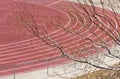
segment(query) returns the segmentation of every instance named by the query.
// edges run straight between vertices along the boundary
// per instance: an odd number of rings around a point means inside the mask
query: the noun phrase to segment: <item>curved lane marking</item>
[[[63,1],[64,0],[60,0],[56,1],[53,2],[53,3],[45,5],[49,7],[57,4]]]

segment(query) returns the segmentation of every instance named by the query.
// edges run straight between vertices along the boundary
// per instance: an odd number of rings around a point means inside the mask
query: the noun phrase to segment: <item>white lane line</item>
[[[64,0],[57,0],[59,1],[55,1],[52,3],[45,6],[48,6],[49,7],[57,4],[63,1]]]

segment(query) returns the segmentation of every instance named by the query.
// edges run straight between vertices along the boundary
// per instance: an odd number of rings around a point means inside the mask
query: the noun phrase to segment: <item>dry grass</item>
[[[98,70],[96,71],[95,71],[91,73],[86,74],[82,76],[75,78],[73,79],[120,79],[120,71],[116,71],[102,70]],[[119,65],[120,67],[120,62],[117,66]]]
[[[120,72],[111,71],[113,72],[105,70],[104,70],[100,70],[93,72],[82,76],[75,78],[78,79],[120,79]]]

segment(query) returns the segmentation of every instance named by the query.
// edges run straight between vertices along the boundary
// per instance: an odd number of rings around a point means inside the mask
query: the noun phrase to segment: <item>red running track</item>
[[[91,29],[97,34],[99,38],[102,38],[110,44],[113,40],[101,30],[94,24],[90,21],[86,13],[83,9],[78,9],[78,11],[81,15],[80,16],[82,21],[81,22],[79,18],[78,20],[78,16],[74,14],[72,15],[66,14],[69,12],[58,9],[61,6],[65,7],[69,9],[70,8],[66,6],[70,3],[63,1],[56,4],[55,5],[56,1],[54,0],[38,0],[41,2],[35,2],[31,0],[33,2],[18,2],[21,0],[15,2],[13,1],[5,0],[0,3],[0,13],[1,17],[0,21],[1,23],[0,28],[0,37],[1,35],[0,42],[0,77],[5,76],[13,74],[14,68],[16,72],[16,73],[20,73],[27,72],[44,68],[48,67],[53,66],[59,65],[70,61],[69,59],[62,57],[61,59],[61,54],[58,50],[47,45],[43,42],[32,35],[31,35],[27,29],[25,29],[18,19],[17,20],[13,11],[20,13],[18,14],[23,14],[22,10],[21,8],[25,7],[30,13],[34,13],[35,19],[38,22],[42,22],[47,19],[47,23],[49,23],[49,20],[52,20],[56,22],[59,22],[59,20],[64,21],[60,24],[65,27],[69,28],[74,31],[75,29],[80,34],[87,37],[92,38],[96,42],[100,41],[91,33]],[[75,35],[69,33],[60,28],[54,27],[50,25],[46,25],[46,28],[49,34],[54,40],[58,42],[64,47],[66,52],[71,52],[68,50],[73,50],[78,49],[82,52],[78,54],[79,58],[90,55],[96,53],[96,49],[93,49],[94,45],[94,44],[87,40],[82,39],[82,38]],[[103,9],[97,8],[97,13],[98,13],[102,16],[103,16],[110,20],[110,21],[115,27],[113,28],[110,24],[107,20],[99,16],[97,16],[99,19],[103,24],[102,26],[98,21],[94,21],[103,28],[108,32],[109,32],[105,27],[105,25],[109,27],[114,32],[112,33],[116,34],[116,30],[115,32],[114,28],[118,29],[120,29],[119,28],[113,13],[110,11],[106,11],[106,16],[103,15],[102,10]],[[87,6],[87,10],[90,12],[89,10],[92,6]],[[55,4],[51,6],[47,7],[46,5],[50,5],[48,4]],[[18,8],[19,7],[14,4],[21,6],[18,10]],[[85,50],[83,46],[87,47],[86,48]],[[79,6],[75,6],[76,9]],[[59,15],[60,19],[57,19]],[[95,20],[92,16],[91,18]],[[89,26],[87,27],[83,27],[85,26]],[[83,6],[82,3],[81,6]],[[12,23],[14,22],[15,24]],[[84,22],[84,26],[83,25]]]

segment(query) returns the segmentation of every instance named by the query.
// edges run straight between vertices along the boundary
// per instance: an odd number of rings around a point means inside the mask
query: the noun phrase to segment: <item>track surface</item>
[[[48,67],[58,65],[71,61],[66,58],[60,58],[53,60],[47,60],[46,59],[59,57],[61,54],[58,50],[47,45],[43,42],[32,35],[31,34],[30,35],[28,30],[23,28],[24,25],[18,24],[16,25],[12,23],[19,23],[19,20],[16,20],[13,13],[10,8],[7,7],[12,5],[10,4],[14,4],[14,1],[5,0],[0,3],[0,51],[0,77],[5,76],[13,74],[14,69],[16,73],[21,73],[31,71]],[[42,21],[44,17],[44,19],[54,20],[56,23],[60,20],[56,19],[59,15],[61,21],[64,21],[60,24],[65,27],[69,27],[72,31],[76,30],[82,35],[88,37],[93,38],[96,43],[99,40],[90,32],[91,28],[98,36],[99,37],[106,41],[110,43],[112,42],[112,39],[101,30],[94,25],[94,24],[90,22],[87,15],[84,10],[80,9],[78,13],[81,13],[80,19],[84,21],[84,25],[88,25],[88,27],[86,27],[82,26],[83,22],[79,21],[77,15],[70,16],[66,11],[58,9],[61,6],[68,8],[70,7],[65,6],[69,4],[70,3],[60,0],[34,0],[29,0],[25,2],[21,0],[16,0],[17,3],[23,7],[25,6],[31,13],[34,9],[34,15],[37,22]],[[54,27],[50,25],[47,25],[46,29],[51,37],[58,42],[65,48],[64,50],[68,52],[72,49],[77,49],[82,50],[81,55],[80,53],[79,57],[83,57],[87,55],[90,55],[97,52],[93,48],[94,44],[89,41],[85,40],[67,32],[62,29]],[[114,24],[115,28],[118,29],[118,25],[116,21],[113,13],[109,11],[106,11],[107,16],[104,16],[109,19],[110,19],[112,24]],[[116,34],[113,28],[104,18],[98,17],[101,22],[106,25]],[[12,6],[12,10],[15,10],[21,13],[18,8],[15,7],[17,6]],[[102,16],[102,10],[99,8],[97,8],[97,12]],[[86,46],[86,50],[85,50],[83,46]],[[38,61],[40,60],[44,60],[46,61]],[[102,26],[101,24],[101,27],[106,28]],[[89,51],[86,51],[88,48]],[[96,23],[100,25],[100,24],[96,22]],[[77,6],[74,7],[77,8]]]

